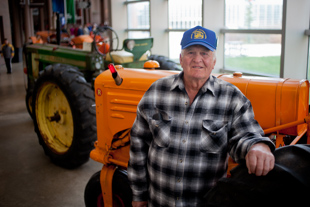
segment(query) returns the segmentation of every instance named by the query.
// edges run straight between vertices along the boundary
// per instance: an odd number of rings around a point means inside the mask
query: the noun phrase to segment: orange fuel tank
[[[235,73],[234,75],[218,75],[219,78],[231,83],[238,87],[247,98],[251,101],[254,111],[256,119],[264,130],[273,127],[304,119],[309,113],[309,82],[306,80],[299,80],[289,79],[273,78],[253,77],[243,76],[239,73]],[[280,132],[289,135],[297,136],[306,125],[293,127],[283,130]]]

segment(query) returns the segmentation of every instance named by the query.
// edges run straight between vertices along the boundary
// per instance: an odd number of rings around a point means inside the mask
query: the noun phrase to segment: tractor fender
[[[215,187],[212,188],[205,196],[205,206],[267,206],[295,206],[302,206],[308,203],[308,198],[310,191],[310,145],[300,145],[299,144],[279,148],[274,152],[275,160],[275,168],[265,176],[256,176],[252,174],[249,174],[245,163],[238,166],[231,171],[231,177],[220,179]]]

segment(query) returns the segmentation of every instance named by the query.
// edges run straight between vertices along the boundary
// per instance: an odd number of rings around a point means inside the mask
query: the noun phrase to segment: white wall
[[[112,27],[116,32],[118,34],[120,47],[122,47],[123,40],[127,38],[127,34],[125,30],[127,27],[127,6],[124,4],[125,0],[111,0],[111,10],[112,8],[111,17],[111,25]]]
[[[308,48],[308,36],[304,35],[304,30],[309,29],[310,7],[310,0],[300,0],[296,1],[292,0],[287,0],[287,18],[285,32],[285,41],[284,64],[284,78],[291,78],[302,79],[306,78],[307,70]]]
[[[168,28],[168,1],[166,0],[150,0],[150,5],[151,35],[154,39],[154,45],[153,43],[152,53],[167,56],[169,56],[169,37],[168,32],[164,31]]]
[[[223,53],[224,55],[224,35],[220,33],[220,29],[224,28],[224,0],[204,0],[203,3],[203,26],[209,29],[214,31],[217,35],[218,39],[217,51],[216,53],[217,61],[215,67],[213,71],[215,73],[219,73],[219,71],[224,65],[224,58]]]

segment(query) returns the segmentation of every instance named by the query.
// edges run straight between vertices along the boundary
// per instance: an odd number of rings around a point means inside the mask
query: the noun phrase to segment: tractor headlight
[[[96,62],[95,67],[95,68],[99,70],[100,68],[101,70],[101,66],[100,62]]]
[[[97,70],[103,69],[103,58],[99,56],[97,56],[93,58],[93,67]]]

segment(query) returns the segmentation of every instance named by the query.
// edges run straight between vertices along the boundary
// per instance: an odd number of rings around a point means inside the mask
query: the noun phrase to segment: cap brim
[[[182,49],[184,49],[190,46],[195,45],[201,45],[207,48],[213,52],[213,51],[216,49],[211,46],[205,43],[201,42],[190,42],[190,43],[184,46],[184,48],[182,45]]]

